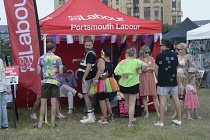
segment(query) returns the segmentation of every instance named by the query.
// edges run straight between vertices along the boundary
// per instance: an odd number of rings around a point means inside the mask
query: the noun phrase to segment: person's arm
[[[41,62],[42,58],[41,57],[38,59],[37,70],[37,75],[41,76],[42,72],[41,74],[42,66],[42,62],[41,64],[42,60]]]
[[[195,95],[197,92],[196,88],[194,86],[194,89],[192,91]]]
[[[41,76],[41,67],[37,67],[37,75]]]
[[[196,72],[197,68],[196,67],[195,61],[191,55],[189,55],[187,59],[188,59],[188,64],[187,68],[188,66],[188,71],[189,73],[193,73]]]
[[[57,61],[58,61],[59,73],[59,75],[62,75],[63,73],[63,64],[61,58],[59,57]]]
[[[105,67],[105,63],[103,59],[101,58],[99,58],[97,65],[98,70],[95,76],[95,79],[98,80],[100,76],[104,71]]]
[[[157,64],[155,64],[154,69],[155,75],[157,79],[158,77],[158,70],[159,68]]]
[[[62,75],[63,73],[63,67],[60,67],[59,70],[59,75]]]
[[[73,74],[70,75],[70,76],[72,83],[71,87],[72,85],[74,88],[78,87],[76,80]]]
[[[105,66],[105,61],[101,58],[100,57],[97,64],[97,68],[98,70],[95,76],[95,78],[93,78],[93,82],[92,85],[95,86],[96,82],[97,84],[100,77],[100,75],[104,72]]]
[[[148,66],[148,64],[142,61],[142,71],[146,71],[146,70]]]
[[[83,60],[81,59],[73,59],[72,61],[73,65],[76,65],[76,62],[81,62]]]

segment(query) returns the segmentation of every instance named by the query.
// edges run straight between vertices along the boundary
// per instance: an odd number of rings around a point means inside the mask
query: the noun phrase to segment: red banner
[[[39,43],[37,27],[36,23],[37,23],[35,10],[34,5],[34,1],[32,0],[4,0],[5,9],[7,17],[7,21],[8,25],[10,40],[12,52],[13,65],[19,65],[20,69],[19,85],[24,87],[38,94],[41,92],[41,80],[39,76],[37,74],[37,62],[40,55],[39,50]]]

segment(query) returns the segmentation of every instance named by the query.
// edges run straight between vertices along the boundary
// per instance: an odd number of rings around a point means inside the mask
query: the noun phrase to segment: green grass
[[[127,128],[128,118],[121,118],[115,117],[115,121],[108,124],[100,124],[96,123],[92,124],[82,124],[78,122],[84,114],[81,113],[83,108],[79,105],[76,106],[76,109],[73,114],[67,114],[67,108],[62,107],[62,113],[68,116],[68,119],[64,120],[55,120],[59,127],[54,129],[46,124],[44,124],[42,129],[33,129],[33,125],[38,122],[29,118],[30,110],[22,109],[18,109],[19,117],[20,118],[17,124],[17,128],[13,128],[12,109],[8,110],[9,116],[9,122],[10,124],[9,131],[0,131],[0,140],[8,140],[12,139],[17,140],[110,140],[108,139],[117,140],[210,140],[210,116],[209,118],[210,111],[209,106],[210,98],[209,94],[210,89],[204,89],[202,88],[198,90],[198,94],[201,107],[199,109],[199,115],[204,118],[200,120],[187,121],[189,120],[183,120],[183,125],[179,126],[173,125],[171,119],[172,114],[173,116],[173,105],[171,100],[169,100],[169,109],[172,110],[165,113],[165,127],[160,127],[154,126],[154,123],[158,121],[158,119],[155,112],[150,112],[150,116],[147,120],[143,117],[137,117],[138,122],[135,127],[131,128]],[[96,117],[99,118],[100,117],[100,113],[96,113]],[[114,109],[114,113],[117,114],[115,107]]]

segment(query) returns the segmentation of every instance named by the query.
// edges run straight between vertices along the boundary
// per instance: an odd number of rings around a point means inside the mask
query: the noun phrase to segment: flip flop
[[[37,124],[32,127],[34,128],[39,128],[40,129],[38,126],[38,124]]]
[[[53,124],[56,126],[52,126],[51,124],[52,128],[57,128],[59,126],[57,124]]]
[[[187,120],[195,120],[192,118],[187,118]]]

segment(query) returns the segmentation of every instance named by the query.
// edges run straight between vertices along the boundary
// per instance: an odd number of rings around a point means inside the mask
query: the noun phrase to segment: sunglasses
[[[179,51],[180,50],[184,50],[182,49],[176,49]]]
[[[66,79],[67,84],[69,82],[67,78]]]
[[[159,47],[160,47],[165,45],[159,45]]]
[[[144,52],[145,54],[149,54],[151,52]]]

